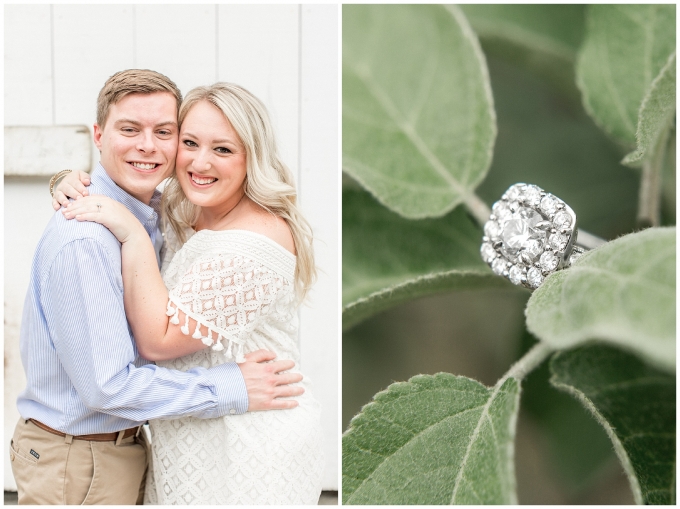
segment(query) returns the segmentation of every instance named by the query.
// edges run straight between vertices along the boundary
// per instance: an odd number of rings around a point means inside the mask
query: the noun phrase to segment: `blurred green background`
[[[628,151],[609,139],[585,113],[575,82],[573,67],[583,33],[584,6],[469,6],[462,7],[480,38],[487,59],[498,121],[498,132],[491,169],[484,183],[478,188],[478,195],[490,206],[514,182],[534,183],[564,199],[578,213],[580,227],[607,240],[634,230],[640,171],[619,164]],[[507,289],[464,291],[422,298],[379,314],[347,330],[343,336],[343,428],[375,394],[395,381],[404,381],[417,374],[451,373],[467,376],[491,386],[535,341],[524,328],[524,309],[529,292],[508,285]],[[527,378],[523,388],[516,446],[516,461],[519,502],[525,504],[633,504],[630,488],[605,432],[573,398],[550,387],[546,363]],[[514,44],[512,28],[526,22],[533,33],[551,38],[544,52],[531,50],[520,41]],[[664,224],[675,224],[674,160],[665,187]],[[345,176],[343,186],[352,186],[351,179]]]

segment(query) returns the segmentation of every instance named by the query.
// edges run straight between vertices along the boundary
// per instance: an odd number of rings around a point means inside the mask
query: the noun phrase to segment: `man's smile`
[[[136,162],[130,161],[129,164],[130,164],[136,168],[142,170],[152,170],[156,168],[156,167],[160,165],[156,163],[150,163]]]

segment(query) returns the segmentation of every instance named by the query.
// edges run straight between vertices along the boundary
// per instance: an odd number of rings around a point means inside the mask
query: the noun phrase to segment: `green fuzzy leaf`
[[[458,8],[434,5],[344,5],[343,10],[343,168],[388,207],[406,217],[419,218],[443,215],[461,203],[471,200],[473,191],[484,178],[490,165],[496,130],[492,95],[485,61],[476,37]]]
[[[608,434],[629,479],[636,502],[640,504],[675,504],[675,467],[676,403],[675,378],[645,365],[637,357],[614,348],[601,345],[591,345],[556,354],[550,364],[553,385],[574,395],[592,413]]]
[[[434,376],[419,375],[406,382],[393,384],[387,390],[376,395],[373,402],[365,406],[360,414],[354,418],[343,438],[343,504],[516,504],[513,456],[515,431],[520,391],[519,382],[514,378],[509,378],[494,388],[488,388],[472,379],[441,373]]]
[[[676,308],[675,285],[676,269],[675,254],[676,228],[652,228],[624,236],[587,253],[570,268],[556,273],[546,279],[529,300],[526,311],[528,330],[555,349],[566,349],[590,340],[599,340],[609,342],[638,354],[660,368],[671,372],[675,370],[675,350]]]
[[[634,146],[639,109],[650,85],[666,63],[670,54],[675,48],[675,5],[590,5],[587,16],[586,35],[577,66],[578,85],[582,92],[586,109],[600,126],[612,136],[627,146]]]
[[[460,6],[480,38],[498,38],[525,48],[534,53],[544,53],[554,59],[574,63],[584,30],[584,5],[527,4],[523,5],[501,4],[467,4]]]
[[[494,275],[480,257],[481,233],[461,208],[439,219],[407,220],[383,207],[364,191],[346,188],[343,192],[343,215],[342,219],[343,245],[343,328],[348,328],[370,316],[404,301],[430,294],[464,288],[483,288],[511,286],[507,281]]]
[[[676,53],[673,52],[668,61],[651,85],[643,100],[640,110],[636,136],[638,146],[637,150],[626,156],[622,162],[633,166],[645,159],[651,158],[661,139],[664,138],[664,134],[672,127],[675,116],[676,106]],[[665,146],[658,149],[664,150]]]
[[[585,28],[585,5],[552,5],[531,4],[521,5],[499,4],[466,4],[460,6],[479,38],[486,56],[500,58],[507,62],[515,63],[546,79],[553,87],[576,104],[580,104],[580,94],[575,83],[575,65],[577,52],[581,42]],[[496,85],[494,81],[494,99],[497,105]]]

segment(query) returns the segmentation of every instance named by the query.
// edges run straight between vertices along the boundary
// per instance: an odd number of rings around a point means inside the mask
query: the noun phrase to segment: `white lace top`
[[[217,419],[187,418],[151,421],[152,443],[152,464],[148,477],[145,504],[316,504],[320,493],[323,462],[318,403],[311,394],[309,380],[301,382],[306,392],[299,400],[300,405],[294,409],[232,415]],[[244,354],[263,348],[274,351],[279,359],[291,359],[299,363],[297,340],[297,318],[293,286],[296,257],[269,238],[256,233],[240,230],[213,231],[205,230],[193,234],[182,247],[173,232],[169,229],[165,234],[163,278],[169,293],[168,313],[173,323],[179,324],[179,309],[187,316],[182,327],[188,341],[200,341],[213,346],[184,357],[157,363],[165,367],[185,371],[197,366],[208,368],[231,360],[242,361]],[[199,325],[208,327],[208,336],[202,336]]]
[[[216,231],[203,230],[192,237],[167,266],[163,277],[170,294],[167,313],[172,323],[179,324],[178,310],[182,310],[186,317],[181,329],[184,334],[189,334],[189,317],[197,322],[192,337],[201,340],[215,351],[223,350],[227,360],[243,361],[243,350],[246,339],[267,349],[271,346],[267,340],[275,338],[287,352],[296,352],[296,321],[293,286],[295,266],[295,256],[268,238],[253,232],[238,230]],[[200,324],[208,327],[208,335],[203,337],[200,332]],[[260,334],[270,334],[271,338],[263,338]],[[218,340],[214,345],[214,333]]]

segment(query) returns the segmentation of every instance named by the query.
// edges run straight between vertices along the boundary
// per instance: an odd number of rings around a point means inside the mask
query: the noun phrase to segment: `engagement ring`
[[[484,234],[481,249],[481,256],[496,274],[506,277],[514,284],[533,289],[538,288],[547,276],[554,272],[568,267],[586,251],[603,244],[604,240],[582,231],[577,231],[577,218],[574,212],[564,201],[534,185],[519,183],[511,186],[493,206],[491,215],[484,227]]]

